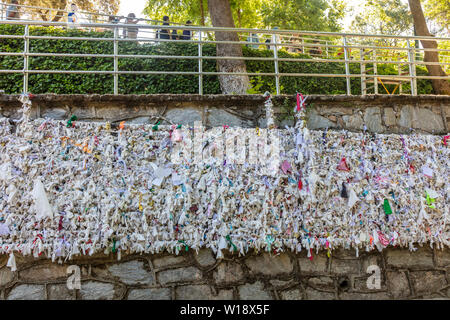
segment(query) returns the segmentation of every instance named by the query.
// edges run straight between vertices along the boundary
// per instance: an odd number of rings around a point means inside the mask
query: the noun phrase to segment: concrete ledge
[[[125,121],[133,123],[153,123],[166,119],[176,124],[191,125],[196,121],[201,121],[204,126],[209,127],[224,125],[246,127],[266,127],[264,104],[265,98],[261,95],[200,95],[178,94],[136,95],[66,95],[44,94],[33,96],[32,118],[48,118],[64,120],[75,114],[79,121],[107,121],[114,122]],[[446,134],[450,127],[450,96],[428,95],[413,96],[405,95],[374,95],[358,96],[336,95],[310,95],[307,100],[308,114],[308,127],[313,130],[333,129],[338,130],[344,129],[356,132],[364,130],[375,133],[396,133],[407,134],[414,132],[436,134]],[[294,95],[282,95],[273,97],[274,109],[278,127],[283,128],[287,125],[292,126],[294,122],[293,112],[296,100]],[[20,117],[21,104],[18,100],[19,95],[0,95],[0,116],[16,119]]]

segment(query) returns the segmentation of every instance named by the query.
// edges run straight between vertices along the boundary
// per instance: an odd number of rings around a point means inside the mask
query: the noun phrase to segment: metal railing
[[[112,75],[114,79],[113,93],[118,95],[120,87],[120,75],[192,75],[198,77],[198,93],[203,95],[203,77],[229,75],[254,77],[259,76],[274,77],[276,94],[281,94],[280,78],[285,77],[311,77],[346,78],[346,94],[352,94],[352,86],[351,79],[357,78],[361,79],[361,93],[366,94],[370,90],[367,84],[373,84],[374,93],[378,93],[378,87],[380,83],[386,88],[383,82],[398,84],[409,81],[412,95],[417,95],[417,79],[450,79],[449,76],[416,75],[416,67],[440,64],[444,69],[449,67],[450,49],[432,49],[414,46],[414,40],[433,40],[439,43],[450,43],[450,38],[379,35],[370,35],[347,33],[317,32],[286,30],[263,30],[259,29],[171,26],[140,24],[102,24],[84,23],[73,25],[63,22],[23,21],[6,20],[0,21],[0,25],[6,24],[24,26],[24,35],[0,34],[0,39],[23,39],[24,47],[22,52],[0,52],[0,57],[5,56],[23,56],[23,70],[6,69],[0,63],[0,74],[23,74],[23,91],[28,92],[29,75],[36,74],[103,74]],[[66,53],[35,52],[30,49],[30,42],[37,39],[52,40],[76,40],[113,42],[112,54]],[[34,57],[112,58],[114,61],[112,70],[38,70],[29,68],[29,61]],[[197,44],[198,54],[189,56],[128,54],[119,54],[120,43],[132,41],[141,45],[149,43],[155,45],[165,42]],[[119,70],[119,60],[124,58],[147,59],[193,59],[199,61],[196,70],[188,71],[140,70]],[[203,66],[204,60],[222,60],[267,61],[273,63],[273,72],[205,72]],[[273,57],[206,56],[202,53],[205,44],[234,44],[256,46],[260,49],[270,48]],[[79,37],[36,35],[30,33],[30,26],[48,26],[66,28],[76,28],[89,30],[98,29],[113,31],[111,37]],[[344,64],[345,73],[304,73],[280,71],[280,64],[286,62],[296,62],[333,63]],[[196,36],[189,40],[173,40],[142,36],[151,33],[155,34],[159,30],[187,30],[191,30]],[[216,31],[234,32],[239,35],[239,41],[218,41],[213,37]],[[441,60],[437,62],[427,62],[417,59],[427,51],[438,51]],[[399,70],[394,74],[377,74],[380,64],[395,66]],[[312,56],[301,55],[287,58],[280,55],[281,50],[294,51],[301,53],[313,52],[320,53]],[[136,37],[120,37],[120,29],[139,28]],[[256,34],[259,42],[246,41],[249,34]],[[359,73],[351,73],[351,65],[361,65]],[[401,72],[401,65],[408,65],[408,74]],[[398,45],[389,45],[394,39]],[[373,67],[365,68],[366,64]]]

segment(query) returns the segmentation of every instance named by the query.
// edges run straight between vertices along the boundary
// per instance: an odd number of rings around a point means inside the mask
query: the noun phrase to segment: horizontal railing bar
[[[145,29],[167,29],[201,31],[205,32],[209,31],[214,32],[216,31],[221,32],[229,32],[271,34],[280,34],[278,35],[294,33],[302,35],[330,36],[339,37],[346,36],[350,38],[352,37],[369,38],[390,38],[399,39],[422,40],[450,40],[450,38],[444,37],[420,36],[409,36],[391,35],[369,34],[347,33],[329,32],[307,31],[292,30],[268,29],[233,28],[215,27],[180,26],[148,25],[134,24],[133,27],[137,27]],[[112,28],[118,27],[121,28],[126,28],[131,26],[128,24],[113,24],[83,23],[78,23],[77,26],[81,27],[96,28],[96,27],[103,28],[107,27]],[[68,26],[67,22],[30,21],[29,21],[25,23],[31,25]],[[4,21],[0,21],[0,24],[24,24],[24,21],[14,20],[8,20]]]
[[[63,74],[65,73],[72,74],[147,74],[164,75],[168,74],[175,75],[228,75],[237,75],[260,76],[273,76],[277,75],[282,76],[317,77],[336,77],[343,78],[347,77],[354,78],[360,78],[361,74],[328,74],[306,73],[260,73],[228,72],[199,72],[161,71],[102,71],[78,70],[30,70],[26,71],[22,70],[0,70],[0,73],[18,73],[22,74],[24,73],[37,74],[41,73],[54,74]],[[365,77],[373,78],[392,79],[409,79],[413,78],[420,79],[446,79],[450,80],[450,76],[416,76],[384,75],[374,75],[366,74]]]
[[[116,40],[122,42],[164,42],[202,44],[233,44],[269,46],[277,44],[280,47],[302,47],[302,45],[296,44],[284,44],[268,42],[269,43],[260,43],[241,41],[218,41],[208,40],[204,41],[194,40],[176,40],[152,38],[138,38],[134,39],[128,38],[121,38],[117,39],[111,38],[79,37],[65,37],[43,36],[27,36],[28,39],[64,40],[81,41],[112,41]],[[352,49],[366,49],[389,50],[400,50],[407,51],[411,49],[400,47],[382,47],[372,46],[352,45],[348,45],[347,48]],[[414,48],[415,51],[450,52],[450,49]],[[304,46],[315,47],[344,48],[344,45],[331,45],[309,44]],[[0,35],[0,38],[24,38],[24,36],[10,35]]]
[[[26,54],[22,52],[0,52],[0,56],[20,56],[43,57],[74,57],[97,58],[114,58],[114,54],[80,54],[58,53],[30,53]],[[183,56],[161,55],[122,55],[124,54],[115,56],[121,58],[152,59],[180,59],[197,60],[201,58],[197,56]],[[272,57],[248,57],[218,56],[202,56],[201,59],[208,60],[235,60],[258,61],[275,61],[276,59]],[[297,62],[320,63],[322,62],[327,63],[345,63],[346,61],[342,59],[314,59],[292,58],[279,58],[276,60],[283,62]],[[368,64],[372,63],[387,64],[409,64],[409,61],[394,61],[372,60],[349,60],[349,63],[363,63]],[[450,65],[450,62],[448,63],[416,61],[415,64],[424,65]]]

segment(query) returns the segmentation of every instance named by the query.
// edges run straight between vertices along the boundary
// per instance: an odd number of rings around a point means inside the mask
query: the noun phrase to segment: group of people
[[[183,30],[181,35],[175,30],[170,30],[165,28],[157,31],[156,36],[157,39],[172,40],[191,40],[193,35],[191,30]],[[123,33],[123,37],[126,38],[136,39],[139,29],[137,26],[132,26],[124,28]],[[139,21],[134,13],[129,13],[125,21],[125,24],[135,24]],[[110,16],[108,20],[109,23],[116,24],[120,22],[119,17],[114,16]],[[170,24],[169,17],[164,15],[162,26],[169,26]],[[189,19],[186,23],[186,26],[191,26],[192,22]]]
[[[168,28],[157,30],[156,35],[156,39],[169,40],[191,40],[193,35],[192,30],[184,29],[180,35],[176,30],[171,30]],[[18,0],[11,0],[10,4],[7,8],[6,15],[6,19],[11,20],[16,19],[20,19],[20,14],[18,8]],[[70,25],[73,25],[79,22],[78,8],[76,4],[72,3],[70,6],[70,10],[67,15],[67,20]],[[130,26],[123,29],[123,38],[137,39],[139,28],[138,26]],[[247,39],[248,44],[246,46],[254,49],[258,49],[262,43],[260,41],[256,33],[250,33]],[[280,48],[281,43],[279,35],[275,34],[269,39],[267,39],[264,43],[268,50],[275,50],[276,46],[274,44],[275,43],[280,44],[276,47]],[[129,13],[125,20],[125,24],[136,25],[139,21],[134,13]],[[108,23],[115,24],[120,23],[121,18],[113,15],[108,17]],[[323,50],[318,46],[310,49],[309,53],[313,55],[321,55]],[[168,16],[164,16],[162,26],[170,26],[170,20]],[[303,49],[297,48],[288,48],[290,52],[298,53],[301,52],[303,53]],[[189,19],[184,26],[191,26],[192,22]],[[314,39],[314,43],[318,43],[318,41]],[[279,28],[273,27],[274,31]]]
[[[190,30],[183,30],[181,35],[177,34],[177,30],[162,29],[157,31],[157,38],[159,39],[174,40],[191,40],[192,36],[192,31]],[[164,16],[163,19],[163,25],[168,26],[170,22],[168,16]],[[189,19],[186,23],[186,27],[192,25],[192,23]]]

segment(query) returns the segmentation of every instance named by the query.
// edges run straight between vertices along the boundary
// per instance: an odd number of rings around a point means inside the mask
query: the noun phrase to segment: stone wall
[[[265,253],[250,253],[243,257],[227,254],[223,260],[216,260],[209,249],[202,249],[198,255],[190,250],[177,256],[167,254],[149,255],[126,255],[118,262],[116,254],[79,257],[72,261],[53,262],[45,257],[35,259],[16,256],[17,271],[13,272],[6,266],[8,257],[0,256],[0,299],[193,299],[257,299],[450,299],[450,249],[440,250],[423,247],[414,252],[403,249],[390,248],[380,252],[361,253],[358,259],[353,251],[346,250],[334,251],[330,258],[323,251],[309,260],[305,253],[295,254],[288,252],[276,256]],[[99,121],[143,123],[155,123],[160,119],[167,119],[178,124],[191,124],[199,120],[206,126],[220,126],[265,127],[263,98],[259,96],[206,96],[184,95],[116,96],[39,95],[33,98],[33,118],[47,117],[55,119],[68,119],[75,114],[80,121]],[[450,96],[364,96],[312,96],[307,100],[309,129],[345,129],[358,132],[366,127],[369,132],[388,133],[409,133],[413,130],[424,133],[445,134],[450,129]],[[282,96],[273,98],[279,126],[292,125],[290,114],[295,105],[294,96]],[[20,118],[18,96],[0,95],[0,117]],[[69,290],[67,286],[67,268],[71,265],[78,265],[81,271],[81,289]],[[367,289],[367,267],[375,264],[381,269],[381,289]]]
[[[63,120],[75,115],[81,121],[109,121],[115,123],[126,121],[133,123],[156,123],[160,116],[177,124],[192,124],[196,121],[202,121],[203,125],[209,127],[225,125],[247,127],[265,127],[265,113],[263,109],[264,97],[255,95],[163,95],[38,95],[33,98],[33,118],[46,117]],[[413,130],[420,133],[444,134],[448,132],[450,127],[450,96],[434,96],[428,95],[414,97],[397,95],[393,96],[380,95],[354,96],[311,96],[307,99],[308,113],[308,128],[313,129],[346,129],[352,131],[362,131],[365,125],[369,132],[384,133],[409,133]],[[273,100],[279,126],[293,125],[292,113],[295,103],[295,96],[276,96]],[[19,111],[21,106],[16,95],[0,95],[0,116],[15,118],[21,117]]]
[[[337,299],[450,299],[450,249],[440,250],[420,246],[416,252],[392,248],[379,252],[362,253],[357,259],[354,252],[346,250],[334,251],[330,258],[324,253],[314,254],[312,262],[305,254],[294,254],[290,252],[273,255],[266,253],[250,253],[244,257],[227,253],[224,259],[216,260],[209,249],[201,249],[198,254],[190,250],[177,256],[167,254],[149,255],[128,255],[118,261],[115,254],[87,257],[80,257],[66,263],[54,263],[44,258],[37,259],[16,257],[18,271],[12,272],[6,266],[7,256],[1,257],[0,282],[1,298],[10,300],[19,299],[122,299],[179,300],[202,299],[240,300]],[[78,265],[81,271],[81,289],[69,290],[66,283],[68,278],[67,269],[69,265]],[[366,273],[369,265],[377,265],[381,270],[381,289],[368,289],[366,282],[370,274]]]

